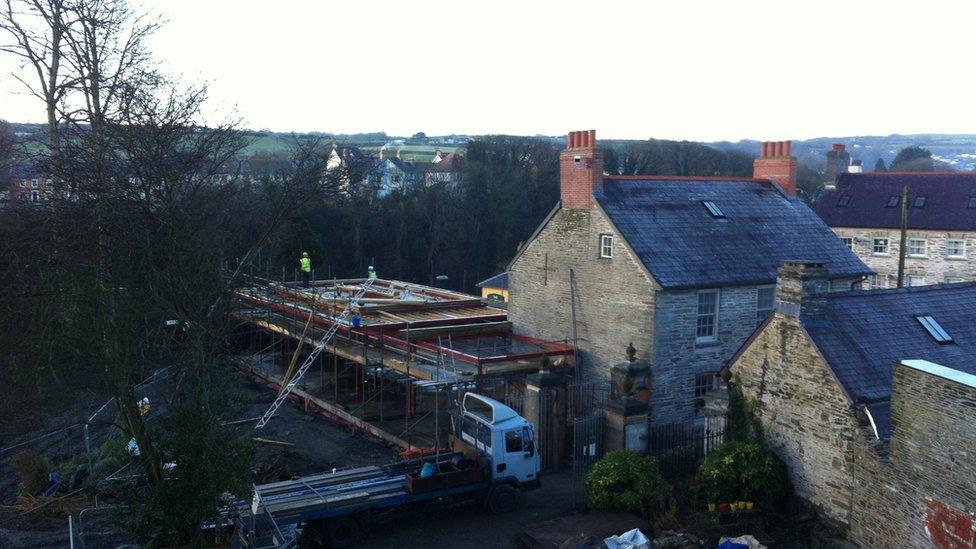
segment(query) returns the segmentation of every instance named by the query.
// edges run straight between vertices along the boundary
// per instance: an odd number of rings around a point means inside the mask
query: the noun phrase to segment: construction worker
[[[311,266],[311,261],[307,252],[303,252],[302,256],[300,259],[300,268],[302,280],[303,287],[307,288],[310,286]]]
[[[375,270],[373,266],[371,265],[369,266],[368,267],[368,279],[374,280],[378,278]]]

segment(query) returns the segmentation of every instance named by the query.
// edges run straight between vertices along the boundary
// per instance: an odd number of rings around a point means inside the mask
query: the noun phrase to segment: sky
[[[752,139],[775,140],[835,136],[929,133],[976,133],[972,31],[976,17],[976,2],[931,0],[924,2],[836,1],[540,1],[353,1],[145,0],[137,4],[169,21],[150,43],[163,68],[189,82],[209,82],[211,120],[236,110],[250,129],[350,133],[384,131],[391,135],[486,134],[561,135],[571,130],[596,128],[599,138],[640,139],[654,138],[705,141]],[[9,75],[17,66],[0,53],[0,118],[15,121],[43,121],[43,108]]]

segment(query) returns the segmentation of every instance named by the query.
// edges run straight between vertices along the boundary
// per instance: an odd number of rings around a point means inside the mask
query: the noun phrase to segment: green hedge
[[[791,491],[786,465],[771,452],[758,443],[731,442],[705,458],[699,468],[698,480],[699,484],[699,497],[706,503],[717,503],[739,501],[753,501],[760,507],[773,508],[784,501]]]
[[[650,516],[662,507],[668,494],[668,487],[662,480],[657,461],[649,455],[623,450],[608,453],[596,463],[587,475],[585,480],[588,502],[591,507],[602,510],[617,510],[638,513],[644,516]]]

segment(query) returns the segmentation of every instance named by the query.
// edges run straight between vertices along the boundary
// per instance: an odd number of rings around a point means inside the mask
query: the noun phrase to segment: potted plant
[[[717,504],[715,503],[707,503],[707,508],[709,512],[715,512],[717,507]]]
[[[745,504],[747,510],[752,510],[754,507],[754,502],[752,501],[746,501]]]
[[[728,512],[730,508],[730,504],[726,502],[723,502],[719,504],[719,510],[722,512]]]

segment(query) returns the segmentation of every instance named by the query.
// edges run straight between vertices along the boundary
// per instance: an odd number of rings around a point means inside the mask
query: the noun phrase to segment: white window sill
[[[947,256],[946,258],[947,260],[958,261],[966,261],[968,257],[964,256]]]
[[[716,338],[706,338],[698,339],[696,338],[695,344],[697,348],[708,348],[718,346],[720,345],[720,341]]]
[[[874,252],[870,255],[877,257],[890,257],[891,254],[889,253],[878,253]]]

